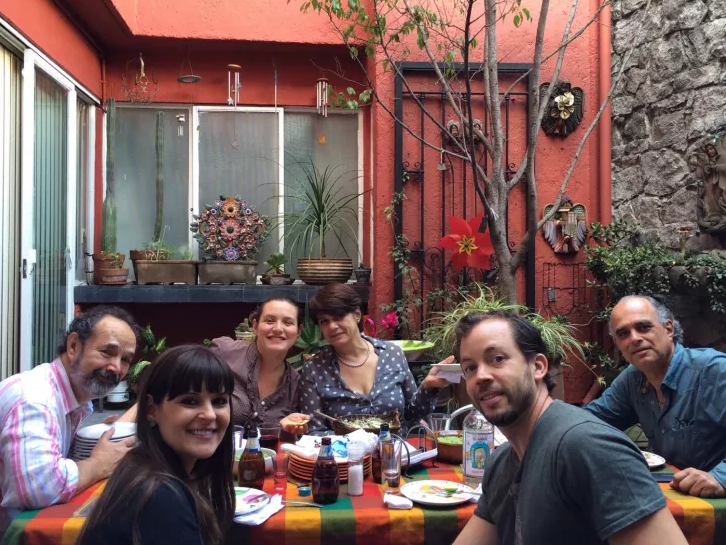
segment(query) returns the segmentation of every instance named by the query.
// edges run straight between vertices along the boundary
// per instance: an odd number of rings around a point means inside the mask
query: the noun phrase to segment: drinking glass
[[[239,425],[234,425],[233,438],[234,449],[236,450],[242,448],[242,444],[244,435],[244,427]]]
[[[436,432],[443,431],[445,428],[446,424],[450,417],[450,415],[446,413],[432,413],[427,416],[427,422],[432,431]]]
[[[259,427],[259,434],[260,432],[259,442],[261,447],[270,449],[276,451],[278,446],[281,428],[279,425],[265,425]]]
[[[281,492],[286,490],[287,482],[287,475],[289,459],[289,454],[285,451],[280,451],[273,459],[273,466],[274,488],[276,492]]]
[[[383,479],[383,483],[390,489],[397,489],[400,487],[401,473],[401,456],[403,445],[403,440],[393,437],[389,443],[384,442],[380,444],[381,460],[381,474]]]

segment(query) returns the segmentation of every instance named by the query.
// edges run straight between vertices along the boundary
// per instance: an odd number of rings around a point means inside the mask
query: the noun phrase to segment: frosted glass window
[[[176,249],[178,257],[179,249],[188,246],[191,217],[189,201],[189,114],[187,109],[117,107],[115,176],[117,211],[117,251],[126,254],[126,265],[130,270],[130,278],[134,278],[129,255],[130,250],[143,248],[143,243],[152,241],[156,219],[156,116],[159,111],[165,112],[164,121],[163,187],[164,201],[162,220],[163,239]],[[177,118],[181,113],[183,120]]]
[[[273,225],[278,213],[279,185],[279,129],[278,114],[262,112],[201,111],[199,115],[199,200],[195,212],[220,197],[236,196],[255,206],[260,213],[273,219]],[[255,260],[261,263],[279,249],[279,238],[272,228]],[[204,255],[200,248],[200,258]]]
[[[358,169],[358,120],[356,115],[331,114],[326,118],[314,113],[286,113],[284,118],[285,172],[285,195],[291,195],[301,191],[300,183],[305,184],[304,168],[309,168],[310,163],[314,164],[318,172],[322,173],[329,167],[333,182],[334,194],[341,199],[359,193],[359,180],[362,175]],[[359,219],[356,214],[343,214],[335,233],[328,234],[325,240],[326,257],[348,257],[352,259],[354,266],[358,265],[359,254],[357,237]],[[298,257],[319,256],[319,245],[315,245],[311,254],[309,245],[304,248],[296,248],[290,259],[290,251],[286,249],[286,271],[296,277],[296,262]],[[295,198],[285,198],[285,213],[302,210],[301,203]],[[295,236],[286,224],[286,242]],[[358,210],[358,200],[353,200],[350,204],[354,210]]]

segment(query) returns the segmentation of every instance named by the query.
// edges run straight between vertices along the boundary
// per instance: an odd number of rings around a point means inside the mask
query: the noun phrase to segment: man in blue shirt
[[[726,370],[726,354],[707,348],[688,349],[681,345],[682,331],[679,323],[665,306],[650,297],[626,296],[613,307],[610,322],[610,331],[618,348],[630,365],[618,376],[600,398],[584,407],[604,421],[622,430],[639,423],[649,440],[652,449],[681,470],[673,476],[672,488],[691,495],[710,498],[726,496]]]

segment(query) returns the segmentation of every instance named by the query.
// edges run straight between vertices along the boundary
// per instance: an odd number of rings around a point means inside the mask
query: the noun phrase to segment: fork
[[[324,506],[317,503],[311,502],[291,500],[282,499],[281,501],[283,504],[303,506],[321,508]],[[265,499],[269,502],[272,498],[272,495],[262,492],[264,493],[248,498],[247,502],[261,498]]]

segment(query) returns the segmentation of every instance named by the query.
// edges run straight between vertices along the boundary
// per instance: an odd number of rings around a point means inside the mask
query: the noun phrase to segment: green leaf
[[[521,23],[521,16],[518,14],[516,14],[513,19],[513,22],[515,27],[519,27]]]
[[[346,90],[349,95],[353,95],[355,94],[355,90],[351,87],[347,87],[347,89]]]
[[[530,13],[528,9],[526,8],[522,8],[522,11],[527,19],[527,20],[531,20],[532,18]]]

